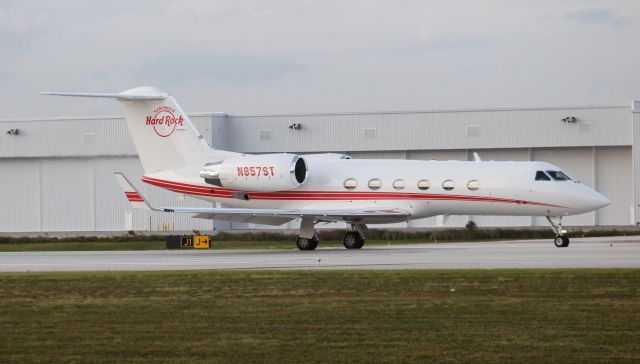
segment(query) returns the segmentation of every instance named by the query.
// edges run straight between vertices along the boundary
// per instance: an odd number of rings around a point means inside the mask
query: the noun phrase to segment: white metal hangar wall
[[[223,113],[194,114],[191,121],[216,148],[249,153],[290,152],[298,153],[345,152],[355,158],[391,158],[453,160],[469,160],[475,151],[485,160],[544,160],[560,166],[574,177],[599,190],[611,200],[611,205],[599,211],[565,219],[565,225],[632,225],[637,223],[640,189],[635,181],[640,179],[640,104],[636,101],[629,106],[405,112],[228,116]],[[150,199],[160,206],[210,206],[209,203],[142,184],[139,180],[142,169],[124,121],[117,117],[3,121],[0,130],[0,232],[124,231],[131,228],[137,230],[192,230],[274,228],[250,224],[213,222],[182,215],[131,210],[113,176],[114,171],[124,171]],[[481,226],[531,226],[546,225],[546,220],[523,217],[453,216],[447,220],[437,217],[388,226],[401,227],[462,226],[472,218]],[[284,226],[295,229],[296,223]]]
[[[30,120],[0,122],[0,139],[0,232],[40,232],[149,230],[154,231],[170,230],[213,229],[213,223],[208,220],[194,219],[184,214],[168,214],[131,209],[113,175],[114,171],[122,171],[155,203],[167,206],[211,206],[210,203],[167,192],[140,182],[143,170],[124,120],[119,117],[101,117],[97,118]],[[212,115],[192,115],[191,120],[210,142]],[[17,130],[17,134],[5,133]]]

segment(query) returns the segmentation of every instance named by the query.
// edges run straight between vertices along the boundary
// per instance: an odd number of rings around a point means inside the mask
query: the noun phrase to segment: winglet
[[[123,190],[126,197],[130,203],[132,207],[137,209],[152,210],[157,210],[152,207],[140,193],[131,183],[122,172],[114,172],[115,175]]]
[[[474,161],[478,162],[482,161],[478,153],[476,152],[473,153]]]

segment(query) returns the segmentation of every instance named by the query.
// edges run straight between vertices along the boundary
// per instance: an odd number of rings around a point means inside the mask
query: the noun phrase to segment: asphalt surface
[[[170,251],[40,252],[12,252],[0,253],[0,272],[55,271],[123,271],[217,269],[454,269],[539,268],[640,268],[640,237],[574,238],[568,248],[556,248],[550,240],[543,240],[511,242],[424,244],[381,246],[366,246],[361,250],[352,250],[328,248],[305,252],[296,250],[198,251],[192,250]]]

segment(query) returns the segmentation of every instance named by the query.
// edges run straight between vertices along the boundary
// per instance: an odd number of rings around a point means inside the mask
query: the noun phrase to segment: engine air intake
[[[307,172],[307,168],[306,163],[304,159],[299,157],[296,161],[295,164],[295,168],[294,172],[296,181],[301,184],[306,180]]]

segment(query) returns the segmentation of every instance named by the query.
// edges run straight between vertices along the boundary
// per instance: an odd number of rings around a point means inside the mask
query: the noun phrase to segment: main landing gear
[[[343,244],[346,249],[361,249],[364,245],[365,241],[365,237],[368,233],[368,227],[364,224],[352,224],[351,226],[353,230],[346,233],[343,240]]]
[[[318,247],[319,240],[314,228],[315,222],[311,219],[302,219],[300,230],[300,232],[296,240],[296,245],[299,250],[314,250]],[[364,245],[365,241],[365,237],[368,232],[368,227],[364,224],[352,224],[351,226],[353,230],[346,233],[343,240],[343,244],[346,249],[361,249]]]
[[[546,217],[550,224],[556,235],[554,239],[554,245],[559,248],[564,247],[568,247],[570,242],[569,237],[565,236],[566,232],[562,227],[562,222],[561,224],[562,216],[548,216]]]
[[[343,240],[343,244],[346,249],[361,249],[364,244],[364,239],[360,237],[359,233],[355,231],[351,231],[346,233]]]
[[[319,240],[315,232],[315,227],[314,229],[315,221],[311,218],[303,218],[301,222],[299,235],[296,240],[296,245],[298,249],[303,251],[310,250],[314,250],[317,248]]]
[[[296,245],[299,250],[314,250],[316,249],[318,245],[319,239],[315,236],[309,239],[298,236],[296,240]]]

